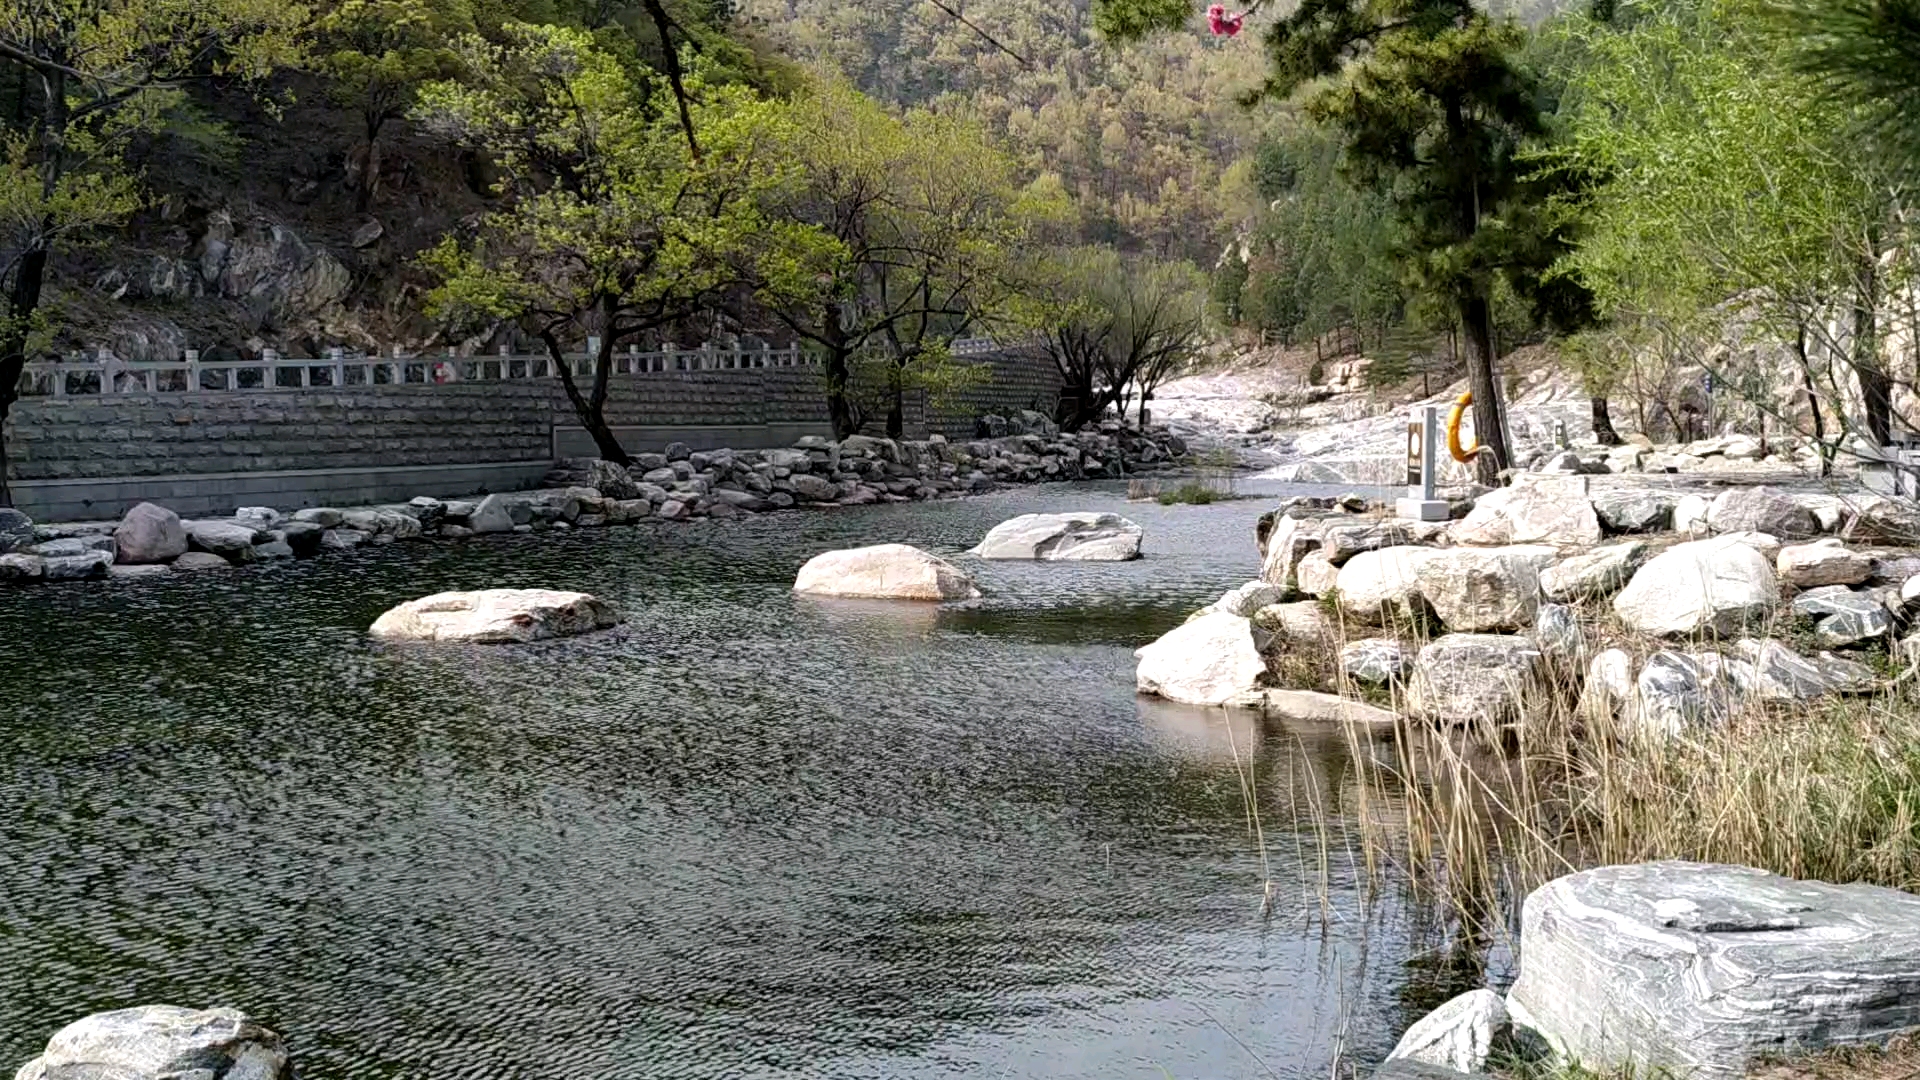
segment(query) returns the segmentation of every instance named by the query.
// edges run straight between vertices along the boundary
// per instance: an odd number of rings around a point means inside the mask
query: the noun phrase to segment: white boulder
[[[885,544],[866,547],[826,552],[812,558],[799,570],[794,588],[796,592],[838,597],[935,601],[971,599],[981,594],[966,574],[948,562],[907,544]]]
[[[15,1080],[184,1080],[203,1077],[225,1080],[292,1080],[294,1073],[282,1037],[233,1009],[194,1010],[174,1006],[154,1005],[93,1014],[66,1026],[52,1036],[43,1053],[20,1069]]]
[[[1482,988],[1465,993],[1447,1001],[1409,1028],[1389,1055],[1388,1060],[1410,1060],[1460,1073],[1480,1073],[1509,1029],[1509,1018],[1504,999],[1492,990]]]
[[[1268,670],[1261,654],[1268,637],[1247,618],[1215,610],[1188,621],[1135,652],[1137,691],[1175,701],[1203,705],[1257,705],[1259,685]]]
[[[1481,546],[1500,546],[1520,544],[1545,544],[1557,547],[1587,547],[1599,542],[1602,535],[1600,520],[1588,495],[1588,481],[1586,477],[1528,474],[1516,478],[1513,485],[1481,496],[1471,513],[1454,527],[1453,534],[1457,543]]]
[[[1338,569],[1336,584],[1339,604],[1343,610],[1360,619],[1381,622],[1408,616],[1424,607],[1419,577],[1420,567],[1435,554],[1435,550],[1423,547],[1397,546],[1359,553]]]
[[[1842,1045],[1879,1043],[1920,1026],[1920,896],[1875,886],[1796,881],[1745,867],[1674,862],[1608,866],[1565,876],[1535,890],[1523,903],[1519,947],[1522,970],[1507,999],[1512,1022],[1540,1036],[1557,1054],[1603,1074],[1625,1069],[1713,1080],[1734,1080],[1759,1057],[1806,1054]]]
[[[612,606],[586,593],[533,589],[495,589],[469,592],[444,592],[404,603],[379,616],[369,631],[376,637],[412,640],[478,643],[520,643],[580,634],[617,625],[621,618]]]
[[[1434,550],[1416,566],[1415,577],[1422,596],[1450,631],[1476,633],[1518,630],[1531,624],[1542,600],[1541,569],[1552,564],[1557,551],[1546,546],[1515,546],[1489,549],[1459,548]]]
[[[1308,534],[1304,525],[1297,519],[1283,515],[1276,522],[1266,541],[1261,576],[1262,580],[1290,592],[1299,590],[1298,571],[1302,559],[1322,545],[1319,538]]]
[[[1707,510],[1706,522],[1714,532],[1723,533],[1747,531],[1765,533],[1785,539],[1798,539],[1816,535],[1819,526],[1813,514],[1793,497],[1762,487],[1735,487],[1723,491],[1713,499]]]
[[[1143,532],[1138,524],[1113,513],[1066,512],[1022,515],[996,525],[970,553],[985,559],[1056,561],[1124,561],[1139,558]]]
[[[1703,633],[1730,634],[1742,625],[1768,616],[1779,599],[1773,567],[1767,559],[1746,544],[1704,540],[1679,544],[1644,564],[1614,600],[1614,610],[1631,628],[1646,634],[1676,636]]]

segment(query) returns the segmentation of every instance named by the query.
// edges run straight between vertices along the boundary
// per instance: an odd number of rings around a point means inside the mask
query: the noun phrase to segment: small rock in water
[[[995,526],[971,553],[985,559],[1057,561],[1124,561],[1139,557],[1143,530],[1130,520],[1111,513],[1069,512],[1022,515]]]
[[[1410,1027],[1389,1055],[1389,1060],[1406,1059],[1462,1073],[1480,1072],[1507,1038],[1510,1022],[1504,1000],[1495,992],[1482,987],[1449,1000]]]
[[[124,515],[114,534],[117,550],[116,561],[135,564],[166,563],[188,550],[187,531],[178,514],[167,508],[148,502],[141,502]]]
[[[586,593],[533,589],[496,589],[471,592],[445,592],[401,604],[380,616],[369,631],[376,637],[429,641],[481,643],[521,643],[580,634],[614,626],[622,620],[614,607]]]
[[[15,1080],[292,1080],[294,1074],[282,1037],[233,1009],[193,1010],[174,1006],[154,1005],[94,1014],[61,1028],[49,1041],[44,1052],[21,1068]]]
[[[957,567],[926,552],[905,544],[884,544],[861,548],[826,552],[811,559],[800,570],[793,589],[797,592],[839,597],[931,601],[969,599],[981,595],[969,577]]]
[[[1266,633],[1241,616],[1213,610],[1174,628],[1152,643],[1136,651],[1138,691],[1193,705],[1252,705],[1268,669],[1262,651],[1268,642]]]

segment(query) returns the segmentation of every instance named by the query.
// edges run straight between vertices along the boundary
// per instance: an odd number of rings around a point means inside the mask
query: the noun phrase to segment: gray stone
[[[1336,590],[1340,568],[1333,566],[1323,552],[1317,550],[1308,553],[1300,559],[1295,568],[1295,583],[1298,591],[1308,596],[1323,597]]]
[[[823,502],[836,500],[841,497],[841,491],[835,484],[823,478],[805,474],[795,474],[790,480],[795,496],[806,500]]]
[[[1587,664],[1588,642],[1574,609],[1561,604],[1542,604],[1536,612],[1532,636],[1550,663],[1565,672],[1577,672]]]
[[[1241,616],[1212,610],[1177,627],[1135,652],[1137,692],[1197,705],[1248,705],[1257,703],[1259,689],[1268,672],[1262,653],[1268,643],[1266,633]]]
[[[614,607],[586,593],[533,589],[494,589],[469,592],[445,592],[401,604],[380,616],[369,630],[373,636],[393,639],[486,644],[521,643],[580,634],[617,625],[622,620]]]
[[[1257,693],[1258,705],[1266,716],[1296,723],[1333,725],[1343,730],[1355,727],[1391,732],[1397,725],[1396,715],[1391,711],[1337,695],[1305,689],[1279,688],[1262,690]]]
[[[639,491],[635,480],[626,467],[614,462],[596,458],[586,462],[587,484],[606,497],[614,499],[633,499],[639,497]]]
[[[1772,562],[1745,544],[1718,539],[1681,543],[1644,564],[1614,600],[1614,610],[1631,629],[1660,637],[1707,633],[1730,635],[1744,624],[1766,619],[1779,599]]]
[[[886,544],[826,552],[811,558],[798,572],[793,591],[825,596],[926,601],[963,600],[981,595],[967,574],[946,561],[914,547],[902,544]]]
[[[1851,585],[1865,582],[1873,575],[1873,559],[1847,549],[1841,540],[1829,538],[1806,544],[1783,547],[1778,555],[1776,564],[1779,577],[1783,583],[1803,588],[1833,585]]]
[[[1251,581],[1228,591],[1202,612],[1220,611],[1244,618],[1252,618],[1255,613],[1267,607],[1281,603],[1286,595],[1277,587],[1262,581]]]
[[[1315,600],[1288,603],[1273,603],[1260,608],[1253,613],[1252,620],[1257,627],[1272,632],[1280,639],[1297,642],[1316,643],[1331,640],[1332,626],[1322,605]]]
[[[0,554],[14,551],[32,544],[35,538],[33,522],[26,514],[10,507],[0,507]]]
[[[1732,687],[1722,684],[1718,677],[1723,673],[1719,664],[1703,664],[1700,658],[1670,651],[1662,651],[1649,656],[1635,682],[1635,696],[1629,719],[1637,732],[1650,739],[1678,738],[1703,727],[1720,725],[1729,716],[1733,702]]]
[[[1558,1054],[1602,1073],[1628,1068],[1713,1080],[1740,1078],[1758,1057],[1808,1054],[1839,1045],[1879,1043],[1920,1025],[1920,897],[1882,887],[1795,881],[1744,867],[1662,862],[1605,867],[1565,876],[1534,891],[1523,903],[1520,936],[1521,973],[1507,999],[1512,1021],[1543,1038]]]
[[[344,523],[344,515],[342,511],[334,508],[307,508],[295,512],[292,516],[293,521],[315,524],[325,528],[333,528]]]
[[[169,562],[189,549],[186,530],[179,516],[173,510],[148,502],[143,502],[128,510],[115,530],[116,561],[131,564],[152,564]]]
[[[1672,526],[1674,531],[1685,535],[1702,536],[1709,532],[1708,517],[1710,506],[1708,500],[1698,494],[1690,494],[1681,497],[1675,504],[1672,515]]]
[[[1056,561],[1125,561],[1139,557],[1142,531],[1138,525],[1116,514],[1087,512],[1022,515],[995,526],[970,553],[985,559]]]
[[[511,532],[516,523],[513,517],[505,496],[498,494],[489,494],[477,505],[467,520],[467,526],[478,534]]]
[[[1340,666],[1343,673],[1354,681],[1371,686],[1386,686],[1401,683],[1412,670],[1415,659],[1415,652],[1399,640],[1388,638],[1370,638],[1351,642],[1340,650]]]
[[[209,569],[225,569],[233,565],[221,556],[205,552],[189,551],[176,558],[170,565],[171,569],[177,571],[191,571]]]
[[[40,556],[21,552],[12,552],[0,555],[0,581],[11,582],[21,582],[44,579],[46,570],[46,562]]]
[[[326,551],[350,551],[367,543],[372,537],[367,533],[359,530],[342,527],[328,530],[322,538],[322,549]]]
[[[1871,496],[1860,500],[1843,532],[1844,538],[1857,543],[1889,545],[1920,545],[1920,507],[1910,502]]]
[[[108,568],[108,577],[115,580],[163,575],[170,573],[170,567],[162,564],[116,564]]]
[[[465,525],[478,506],[478,502],[461,500],[445,502],[445,520],[458,524]]]
[[[1633,541],[1597,548],[1583,555],[1574,556],[1545,569],[1540,574],[1541,590],[1547,599],[1557,602],[1577,602],[1610,596],[1626,584],[1634,572],[1645,560],[1649,548],[1643,542]]]
[[[1809,589],[1794,597],[1791,607],[1794,614],[1817,619],[1830,615],[1848,612],[1863,612],[1870,608],[1883,606],[1869,594],[1856,592],[1845,585],[1830,585]]]
[[[1409,687],[1408,704],[1412,712],[1433,722],[1487,728],[1514,720],[1545,696],[1545,658],[1538,646],[1527,637],[1484,634],[1447,634],[1428,643],[1418,654]]]
[[[262,531],[269,529],[281,523],[285,518],[278,510],[269,507],[253,506],[239,508],[235,511],[234,520]]]
[[[34,547],[34,553],[48,558],[81,556],[96,553],[106,553],[112,559],[117,550],[117,542],[113,536],[92,535],[88,536],[74,536],[43,542]]]
[[[289,521],[283,525],[279,531],[282,541],[288,545],[296,558],[311,558],[320,552],[326,530],[316,523],[297,521]]]
[[[1837,612],[1821,619],[1815,626],[1815,641],[1829,648],[1843,648],[1857,646],[1888,638],[1894,630],[1893,618],[1883,605],[1876,602],[1869,607],[1858,610]]]
[[[423,530],[437,528],[447,516],[447,508],[445,503],[438,499],[426,496],[418,496],[413,498],[400,510],[418,521]]]
[[[290,559],[294,558],[294,552],[290,545],[283,541],[271,541],[267,543],[255,545],[254,550],[257,560],[269,560]]]
[[[185,522],[191,549],[222,556],[230,562],[241,563],[252,561],[254,557],[253,547],[257,539],[265,539],[264,535],[253,526],[234,522],[212,521]]]
[[[664,456],[668,462],[685,461],[691,457],[691,448],[683,442],[672,442],[665,447]]]
[[[1599,491],[1592,496],[1592,503],[1596,513],[1607,530],[1618,533],[1657,532],[1667,527],[1672,517],[1674,502],[1671,496],[1645,487],[1622,487]]]
[[[64,1027],[51,1038],[42,1054],[22,1067],[15,1080],[293,1080],[294,1072],[281,1037],[234,1009],[194,1010],[172,1006],[154,1005],[94,1014]]]
[[[473,530],[464,526],[452,524],[441,525],[439,535],[444,539],[452,540],[469,538],[475,534]]]
[[[1490,549],[1460,548],[1433,551],[1417,565],[1415,575],[1420,593],[1449,630],[1464,633],[1480,633],[1523,629],[1532,623],[1543,596],[1539,572],[1555,559],[1555,549],[1543,546],[1520,546]]]
[[[1462,1073],[1478,1072],[1484,1069],[1493,1053],[1507,1041],[1509,1019],[1504,1000],[1494,991],[1482,988],[1455,997],[1428,1014],[1407,1030],[1389,1056],[1389,1060],[1405,1059]]]
[[[641,478],[644,483],[660,486],[670,486],[681,480],[679,475],[673,468],[663,466],[645,472]]]
[[[1618,721],[1626,714],[1634,699],[1635,685],[1631,657],[1623,650],[1611,647],[1594,656],[1588,666],[1586,676],[1576,709],[1578,716],[1590,721]]]
[[[1302,522],[1290,516],[1280,516],[1262,545],[1263,555],[1261,578],[1289,593],[1299,590],[1297,572],[1299,563],[1305,556],[1321,547],[1320,539],[1308,534]]]
[[[1819,662],[1803,657],[1779,642],[1769,640],[1743,639],[1735,643],[1735,649],[1750,665],[1751,679],[1742,689],[1749,695],[1761,701],[1803,703],[1833,694],[1865,692],[1874,682],[1871,670],[1833,656]]]
[[[44,575],[47,581],[74,580],[89,580],[106,578],[113,563],[112,556],[105,552],[90,551],[80,554],[44,557],[45,564]]]
[[[1818,524],[1810,511],[1791,496],[1764,487],[1727,489],[1715,497],[1708,508],[1706,517],[1709,528],[1718,533],[1750,531],[1764,533],[1787,540],[1801,539],[1818,535]]]

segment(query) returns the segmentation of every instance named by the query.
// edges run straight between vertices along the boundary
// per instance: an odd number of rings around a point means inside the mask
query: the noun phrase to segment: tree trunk
[[[1604,395],[1595,395],[1590,398],[1592,425],[1596,440],[1606,446],[1619,446],[1623,442],[1611,422],[1609,402]]]
[[[1513,466],[1504,420],[1504,411],[1499,392],[1490,321],[1490,306],[1486,297],[1477,293],[1460,299],[1459,314],[1468,339],[1467,362],[1469,387],[1473,395],[1474,438],[1482,452],[1475,458],[1480,483],[1490,486],[1498,486],[1500,470]]]
[[[1798,331],[1795,346],[1810,410],[1814,437],[1821,465],[1820,476],[1824,479],[1831,474],[1832,458],[1827,444],[1825,425],[1819,402],[1819,398],[1807,350],[1807,327],[1802,323]]]
[[[17,398],[26,360],[26,350],[30,320],[38,307],[48,252],[43,244],[25,251],[20,257],[7,299],[4,319],[0,321],[0,507],[12,507],[5,442],[5,423]]]
[[[557,338],[549,331],[542,331],[541,335],[560,375],[564,391],[574,407],[577,419],[593,440],[602,459],[624,466],[630,465],[632,461],[605,420],[604,407],[607,368],[614,345],[609,337],[604,337],[597,356],[594,391],[591,397],[582,395],[565,360],[564,351]]]
[[[1879,355],[1877,329],[1878,283],[1876,262],[1870,249],[1861,260],[1854,294],[1852,355],[1851,360],[1862,394],[1866,425],[1874,447],[1883,447],[1892,443],[1891,404],[1893,382]]]
[[[835,347],[828,352],[825,362],[829,417],[833,438],[838,441],[856,433],[857,427],[847,392],[850,375],[849,356],[845,350]]]

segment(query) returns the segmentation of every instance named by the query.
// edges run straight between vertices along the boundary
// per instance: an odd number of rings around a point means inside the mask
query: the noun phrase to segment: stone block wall
[[[210,515],[257,503],[287,509],[308,505],[372,503],[427,493],[447,495],[519,488],[534,483],[554,457],[594,454],[558,381],[546,379],[503,381],[163,394],[130,393],[28,399],[15,405],[8,423],[8,449],[16,502],[38,519],[71,520],[112,518],[143,498],[166,503],[185,515]],[[656,449],[681,440],[697,448],[790,446],[801,435],[830,434],[821,372],[811,367],[682,371],[614,376],[606,416],[630,453]],[[905,403],[907,434],[970,437],[976,415],[1046,405],[1058,396],[1059,380],[1044,357],[1010,355],[976,359],[992,368],[992,378],[936,411],[917,393]],[[884,416],[873,418],[868,430],[880,431]]]

